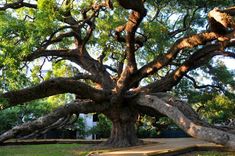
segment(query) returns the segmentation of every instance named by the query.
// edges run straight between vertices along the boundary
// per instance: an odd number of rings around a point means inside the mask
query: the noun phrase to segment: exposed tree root
[[[186,103],[167,94],[163,93],[162,93],[157,94],[145,95],[140,95],[137,99],[138,106],[139,105],[144,106],[152,108],[169,117],[170,118],[180,127],[187,133],[193,137],[194,137],[211,142],[218,144],[220,144],[235,150],[235,134],[233,134],[227,131],[211,125],[200,119],[197,113]]]

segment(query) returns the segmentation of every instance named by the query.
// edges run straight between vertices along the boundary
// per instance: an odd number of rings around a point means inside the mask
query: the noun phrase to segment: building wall
[[[85,125],[86,129],[85,127],[86,131],[87,131],[93,127],[97,125],[97,122],[93,122],[93,114],[79,114],[79,117],[83,118],[84,120]],[[96,138],[96,136],[92,135],[94,136],[91,135],[89,135],[84,138],[87,140],[97,139]]]

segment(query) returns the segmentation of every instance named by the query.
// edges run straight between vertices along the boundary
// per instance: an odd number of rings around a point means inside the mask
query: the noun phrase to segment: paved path
[[[145,139],[145,141],[149,141],[153,142],[152,144],[134,147],[126,148],[110,152],[99,154],[99,156],[137,156],[160,155],[172,152],[183,150],[187,148],[202,147],[213,147],[222,148],[222,146],[211,143],[210,143],[192,138],[175,138],[173,139]]]

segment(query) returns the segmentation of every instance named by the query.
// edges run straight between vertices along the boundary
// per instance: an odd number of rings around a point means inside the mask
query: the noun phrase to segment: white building
[[[79,118],[80,117],[84,119],[85,126],[85,130],[87,131],[91,129],[91,128],[96,126],[98,121],[98,115],[96,114],[79,114]],[[84,137],[86,138],[84,139],[89,140],[96,139],[96,135],[93,135],[91,134]],[[79,135],[78,133],[77,136]]]

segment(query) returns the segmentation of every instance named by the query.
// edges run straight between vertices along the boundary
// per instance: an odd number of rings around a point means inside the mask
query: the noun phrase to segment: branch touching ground
[[[31,122],[23,123],[22,125],[16,126],[1,135],[0,136],[0,143],[1,143],[9,139],[14,138],[20,136],[22,137],[30,135],[38,132],[45,131],[47,130],[45,129],[51,129],[51,127],[54,127],[61,126],[62,123],[66,123],[67,122],[63,122],[67,119],[67,117],[72,115],[74,114],[85,113],[96,112],[100,112],[108,108],[110,106],[106,103],[101,104],[97,104],[90,100],[84,100],[80,101],[76,100],[76,101],[70,103],[65,105],[65,106],[60,107],[54,111]]]
[[[167,116],[173,120],[180,128],[193,137],[194,137],[211,142],[225,146],[235,150],[235,134],[233,134],[227,131],[217,128],[214,126],[210,125],[204,121],[200,119],[197,113],[187,104],[167,94],[163,93],[157,93],[159,94],[144,95],[140,95],[137,99],[137,104],[141,106],[149,107]]]

